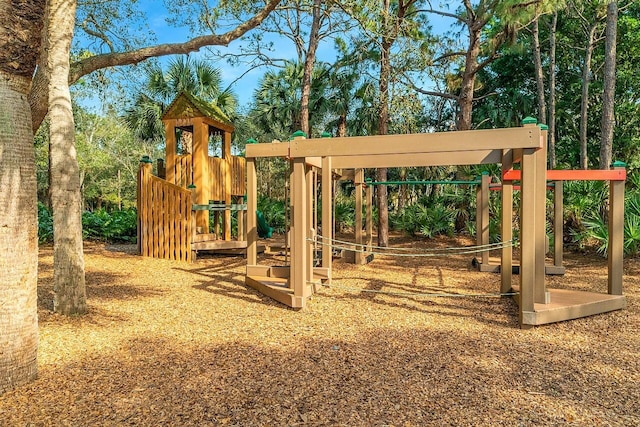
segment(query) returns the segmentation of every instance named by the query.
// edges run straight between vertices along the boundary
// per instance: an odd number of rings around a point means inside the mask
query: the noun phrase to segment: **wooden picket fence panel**
[[[192,198],[191,191],[152,175],[150,165],[141,164],[138,179],[138,247],[141,255],[156,258],[192,262],[191,244],[193,232],[192,217]]]

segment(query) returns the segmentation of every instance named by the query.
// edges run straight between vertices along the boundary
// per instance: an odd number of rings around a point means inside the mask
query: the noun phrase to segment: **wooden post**
[[[612,295],[622,295],[623,263],[623,258],[624,252],[623,248],[624,240],[624,199],[625,181],[609,181],[609,206],[608,225],[609,229],[608,252],[608,293]],[[622,162],[615,162],[612,169],[624,169],[626,165]]]
[[[355,256],[355,264],[359,265],[364,263],[363,242],[363,219],[362,215],[363,199],[364,169],[358,167],[355,171],[354,185],[355,183],[355,237],[356,249],[354,254]]]
[[[371,252],[372,251],[373,233],[373,193],[373,189],[371,185],[367,185],[365,190],[366,200],[366,217],[365,221],[366,233],[366,244],[367,252]],[[366,255],[370,255],[369,253]]]
[[[506,244],[501,250],[501,293],[511,292],[512,286],[513,246],[507,243],[513,241],[513,181],[502,179],[501,203],[502,205],[501,212],[501,232],[502,240]],[[503,150],[502,161],[502,173],[513,168],[513,150]]]
[[[482,246],[482,232],[481,234],[482,226],[481,218],[482,216],[482,186],[476,186],[476,246]],[[481,257],[481,252],[477,251],[475,254],[476,258],[477,259]]]
[[[245,212],[242,208],[237,211],[237,240],[242,241],[246,241],[245,215]],[[237,199],[237,204],[241,205],[244,203],[243,199],[240,195]]]
[[[489,185],[491,181],[491,176],[486,171],[481,174],[480,195],[481,195],[480,218],[479,224],[480,228],[477,233],[480,235],[481,246],[485,246],[481,251],[481,261],[484,266],[489,266],[489,252],[486,247],[489,244],[490,237],[489,228]]]
[[[546,277],[545,266],[545,261],[547,249],[546,220],[546,198],[547,142],[548,127],[540,123],[542,148],[536,151],[535,155],[536,169],[535,175],[536,185],[535,219],[536,223],[535,227],[536,239],[535,272],[535,303],[550,303],[549,294],[547,294],[545,282]]]
[[[307,228],[304,230],[305,238],[304,242],[307,247],[307,278],[306,282],[310,283],[313,275],[314,261],[316,255],[314,244],[308,240],[314,237],[314,233],[318,233],[314,226],[315,222],[314,219],[315,215],[314,208],[314,168],[307,166],[305,162],[305,185],[307,186],[306,193],[307,196],[306,201],[306,206],[305,210],[307,217]]]
[[[555,181],[554,186],[554,266],[558,267],[562,267],[563,261],[563,224],[564,226],[563,217],[563,181]]]
[[[176,146],[176,130],[175,132],[176,120],[174,119],[169,119],[164,121],[166,144],[166,153],[165,157],[166,161],[166,180],[174,184],[179,184],[175,178],[175,163],[177,147]]]
[[[224,169],[222,170],[223,181],[224,201],[227,206],[231,204],[232,194],[232,172],[231,141],[231,132],[224,131],[223,134],[223,158],[222,165]],[[223,230],[223,238],[226,242],[231,240],[231,213],[230,209],[224,209]]]
[[[257,233],[257,218],[256,214],[257,208],[257,175],[255,158],[246,158],[247,184],[247,212],[246,221],[247,225],[246,229],[247,251],[247,265],[257,265],[257,242],[258,238]]]
[[[151,172],[151,161],[148,156],[144,156],[140,161],[137,184],[137,247],[139,255],[148,256],[148,252],[146,248],[149,242],[148,235],[148,221],[149,205],[148,201],[150,189],[149,183]]]
[[[536,199],[535,176],[535,160],[535,149],[525,149],[522,154],[521,199],[521,215],[520,240],[521,244],[520,275],[520,298],[519,317],[521,327],[526,327],[526,324],[530,323],[526,317],[526,313],[534,313],[535,283],[536,276],[535,263],[536,249],[535,218],[536,214],[535,205]]]
[[[322,210],[322,219],[321,223],[322,237],[322,268],[329,268],[329,281],[331,277],[332,257],[332,247],[334,234],[333,225],[333,192],[332,194],[333,185],[331,161],[331,157],[327,156],[322,158],[322,176],[321,180]]]
[[[306,231],[308,226],[307,219],[307,202],[306,167],[304,158],[293,158],[292,185],[291,193],[292,197],[292,219],[290,231],[291,237],[291,251],[290,282],[289,286],[293,291],[293,307],[303,307],[307,294],[307,280],[308,258],[310,255],[307,250],[308,246],[306,240],[307,235]]]
[[[193,119],[193,155],[192,153],[194,176],[194,184],[196,187],[197,204],[208,204],[210,197],[210,179],[208,153],[208,132],[206,132],[207,126],[201,117]],[[209,233],[209,210],[200,210],[196,212],[196,226],[201,228],[203,233]]]

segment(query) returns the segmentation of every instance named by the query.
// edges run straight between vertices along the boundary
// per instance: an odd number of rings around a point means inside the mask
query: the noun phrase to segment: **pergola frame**
[[[302,308],[315,290],[316,280],[331,280],[331,248],[324,246],[322,253],[322,268],[313,268],[312,243],[316,230],[312,230],[312,168],[322,168],[322,195],[330,194],[333,169],[414,166],[462,165],[502,163],[503,173],[512,170],[515,163],[520,163],[522,197],[521,208],[521,253],[520,282],[518,299],[520,324],[522,328],[623,308],[621,255],[622,243],[616,236],[609,242],[617,246],[610,255],[609,275],[610,279],[609,294],[576,308],[572,306],[549,315],[538,316],[540,305],[550,304],[550,298],[545,286],[545,245],[546,133],[533,123],[516,128],[420,134],[308,139],[297,137],[288,142],[246,145],[248,212],[256,212],[257,194],[256,157],[286,157],[291,163],[291,264],[286,267],[257,265],[257,227],[255,215],[247,215],[247,263],[246,284],[291,307]],[[610,226],[610,235],[618,236],[622,231],[621,215],[624,186],[623,180],[621,190],[619,185],[612,188]],[[501,290],[505,292],[511,290],[512,276],[511,271],[512,249],[507,247],[502,250]],[[332,224],[332,196],[322,198],[322,224]],[[503,241],[512,239],[512,207],[503,213]],[[505,181],[502,196],[504,206],[512,206],[513,192],[510,181]],[[332,242],[332,227],[322,229],[323,242]]]

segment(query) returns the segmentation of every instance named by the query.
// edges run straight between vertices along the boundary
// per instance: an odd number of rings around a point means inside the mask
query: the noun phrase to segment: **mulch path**
[[[626,260],[624,283],[628,306],[625,310],[527,330],[518,329],[515,303],[509,298],[412,297],[357,291],[363,289],[395,293],[487,293],[499,290],[499,275],[472,271],[469,254],[444,258],[395,259],[379,257],[366,267],[334,262],[334,288],[323,287],[300,312],[283,306],[243,285],[245,260],[241,257],[204,256],[192,265],[138,257],[133,246],[89,243],[85,245],[89,315],[69,318],[52,313],[52,248],[40,248],[39,311],[40,333],[39,378],[31,384],[0,396],[0,425],[74,426],[117,425],[211,425],[270,426],[288,425],[375,426],[472,425],[640,425],[640,259]],[[566,253],[567,275],[548,279],[551,287],[606,291],[606,261],[596,256]],[[453,239],[422,241],[393,236],[392,245],[423,247],[471,244]],[[282,263],[281,256],[262,255],[267,263]]]

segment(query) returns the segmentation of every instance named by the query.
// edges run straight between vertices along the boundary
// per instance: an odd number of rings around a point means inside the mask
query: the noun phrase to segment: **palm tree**
[[[251,114],[265,134],[278,139],[283,139],[288,137],[297,130],[301,129],[301,88],[303,73],[303,67],[301,63],[288,62],[284,68],[276,72],[272,70],[265,73],[254,93],[253,107]],[[326,63],[317,63],[313,70],[310,96],[309,101],[309,124],[310,134],[321,125],[329,109],[328,89],[330,68]]]
[[[138,94],[132,107],[128,109],[124,117],[125,121],[136,137],[146,141],[162,141],[164,137],[164,128],[160,119],[170,102],[181,92],[186,92],[219,107],[228,116],[233,116],[237,103],[236,97],[230,89],[221,90],[222,81],[220,70],[203,61],[195,60],[187,56],[180,56],[170,61],[166,73],[158,66],[150,69],[147,74],[147,81],[145,89]]]
[[[0,29],[0,38],[5,41],[0,57],[0,69],[3,76],[0,80],[0,116],[3,124],[0,133],[0,180],[3,184],[0,189],[0,298],[0,372],[0,394],[12,388],[35,379],[37,372],[38,327],[37,316],[37,262],[38,256],[35,158],[30,108],[27,100],[39,50],[45,13],[45,0],[31,0],[20,2],[0,2],[0,15],[3,25]]]

